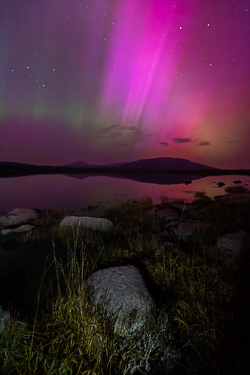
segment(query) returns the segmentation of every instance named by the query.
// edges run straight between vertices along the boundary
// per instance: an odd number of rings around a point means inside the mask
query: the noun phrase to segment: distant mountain
[[[151,172],[162,171],[160,172],[169,171],[183,171],[212,170],[217,170],[217,168],[212,167],[208,166],[185,159],[181,158],[165,157],[158,157],[160,158],[142,159],[136,161],[116,163],[103,165],[97,164],[91,164],[81,161],[71,163],[60,166],[54,166],[38,165],[28,164],[13,162],[0,162],[0,167],[3,168],[26,169],[31,169],[42,168],[43,170],[47,169],[52,171],[57,169],[60,170],[64,169],[81,170],[88,169],[95,170],[106,170],[110,169],[113,171],[122,170],[120,171],[125,171],[129,170],[134,171]]]
[[[190,170],[190,171],[207,169],[208,170],[215,170],[218,168],[211,167],[198,163],[190,161],[186,159],[181,158],[165,157],[158,157],[160,158],[146,159],[141,159],[136,161],[130,162],[124,164],[120,167],[121,169],[146,170],[152,170],[157,171],[161,170],[172,171],[181,171]]]
[[[68,167],[73,168],[110,168],[115,167],[126,164],[126,162],[116,163],[104,165],[94,164],[89,164],[82,161],[77,161],[79,162],[75,162],[61,166],[61,167],[65,167],[68,168]]]
[[[228,175],[232,174],[239,175],[250,175],[250,170],[243,169],[241,170],[220,169],[208,166],[185,159],[181,158],[165,157],[159,157],[161,158],[141,159],[136,161],[101,165],[89,164],[82,161],[78,161],[73,163],[61,166],[37,165],[12,162],[0,162],[0,178],[5,177],[15,177],[42,174],[61,174],[73,176],[79,178],[86,178],[87,176],[100,175],[114,176],[122,178],[129,178],[144,182],[153,180],[157,180],[161,184],[169,183],[174,179],[168,174],[191,175],[194,179],[200,176],[206,177],[204,176]],[[162,176],[165,174],[170,176]]]
[[[74,162],[69,164],[62,165],[61,167],[64,167],[69,168],[67,167],[74,168],[88,168],[92,167],[92,165],[84,162],[82,161],[76,161],[78,162]]]
[[[19,168],[29,166],[30,164],[21,163],[17,162],[9,162],[1,161],[0,163],[0,167],[12,167]]]

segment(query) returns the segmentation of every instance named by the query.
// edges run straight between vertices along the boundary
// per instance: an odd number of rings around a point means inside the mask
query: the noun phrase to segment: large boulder
[[[69,227],[78,226],[86,228],[90,228],[94,230],[105,231],[113,227],[113,223],[109,220],[105,218],[86,217],[70,216],[66,216],[62,221],[60,224],[60,227]]]
[[[94,308],[104,310],[108,317],[112,318],[114,325],[114,331],[120,334],[128,333],[134,333],[142,328],[151,310],[153,303],[152,298],[146,287],[145,283],[139,271],[135,266],[129,265],[130,266],[113,267],[97,271],[91,275],[87,281],[85,286],[86,292],[90,299]]]
[[[242,192],[240,193],[233,193],[224,195],[216,196],[214,197],[215,201],[224,202],[222,203],[229,204],[234,204],[245,203],[248,201],[250,201],[250,193],[248,192]]]
[[[27,208],[16,208],[6,214],[8,215],[2,216],[0,218],[0,224],[1,224],[7,227],[17,226],[18,225],[27,223],[29,220],[38,218],[38,214],[35,210]]]
[[[240,231],[238,232],[230,233],[219,236],[218,240],[217,241],[217,249],[221,252],[233,255],[238,256],[243,252],[249,251],[250,241],[250,234],[244,231]]]
[[[171,229],[175,235],[179,237],[181,240],[185,240],[188,236],[191,236],[195,234],[195,232],[199,231],[203,231],[208,229],[211,227],[211,223],[205,222],[203,222],[199,220],[184,220],[184,221],[178,224],[176,228],[174,227],[171,228]]]
[[[178,210],[183,213],[185,213],[193,209],[194,207],[195,209],[195,205],[190,203],[186,203],[185,201],[181,202],[176,201],[172,203],[171,202],[171,207],[172,207]]]
[[[182,216],[176,209],[169,207],[166,208],[161,210],[159,210],[157,211],[157,215],[161,218],[168,221],[170,220],[174,220],[179,219],[180,221]]]

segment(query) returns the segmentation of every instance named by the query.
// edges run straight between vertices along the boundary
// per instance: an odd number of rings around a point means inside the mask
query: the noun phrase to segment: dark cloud
[[[138,141],[145,140],[156,135],[155,133],[147,134],[144,131],[144,130],[134,126],[124,126],[117,124],[113,124],[115,125],[112,125],[102,129],[102,134],[94,137],[95,139],[110,138],[123,137],[130,138],[134,138]],[[121,143],[122,146],[126,143]]]
[[[187,143],[193,141],[189,138],[172,138],[171,140],[176,143]]]
[[[206,141],[201,141],[196,145],[199,146],[206,146],[212,144],[210,142]]]
[[[136,130],[136,127],[134,126],[128,126],[130,127],[125,127],[124,130],[128,130],[132,131]]]
[[[102,131],[105,132],[112,130],[118,127],[120,127],[120,125],[116,124],[111,126],[110,126],[103,129]]]
[[[169,144],[170,143],[164,142],[157,142],[160,144],[164,147],[167,147]]]
[[[146,134],[142,129],[134,127],[131,127],[129,137],[135,137],[137,141],[141,141],[146,140],[151,137],[155,136],[157,134],[152,133],[150,134]],[[128,128],[123,128],[126,129]]]
[[[114,131],[112,135],[111,133],[108,137],[114,137],[121,136],[124,134],[120,131],[115,131],[115,133]]]

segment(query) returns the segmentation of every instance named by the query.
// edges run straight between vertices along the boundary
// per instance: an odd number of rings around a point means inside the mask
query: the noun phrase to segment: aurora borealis
[[[0,0],[0,160],[39,164],[59,165],[80,160],[90,163],[109,163],[163,156],[181,157],[197,162],[221,168],[250,168],[249,140],[250,136],[250,5],[248,0],[65,0]]]

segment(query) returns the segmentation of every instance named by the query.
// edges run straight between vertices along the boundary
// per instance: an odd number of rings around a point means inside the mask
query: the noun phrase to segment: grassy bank
[[[215,245],[219,234],[241,230],[250,231],[250,204],[227,206],[214,201],[201,193],[196,195],[195,209],[190,214],[191,218],[213,222],[213,227],[209,231],[198,233],[183,242],[173,237],[167,238],[165,233],[165,223],[154,213],[152,200],[147,198],[140,202],[129,201],[107,209],[103,216],[114,222],[114,227],[106,232],[95,232],[89,229],[73,228],[58,228],[63,214],[46,211],[33,223],[36,227],[34,233],[24,236],[23,243],[35,243],[45,239],[53,243],[55,248],[59,242],[67,251],[67,265],[63,264],[54,256],[54,265],[56,272],[56,282],[49,288],[39,290],[34,312],[25,318],[20,319],[16,313],[8,321],[0,338],[0,366],[3,374],[144,374],[228,374],[232,375],[249,374],[249,364],[246,359],[249,348],[247,341],[250,337],[250,298],[246,295],[241,299],[236,300],[242,287],[242,265],[240,260],[231,256],[218,253]],[[94,313],[84,292],[84,282],[91,273],[101,268],[127,264],[133,264],[139,267],[154,298],[155,304],[153,311],[144,328],[137,336],[114,334],[112,327],[112,322],[103,314]],[[171,240],[175,245],[155,257],[155,251],[167,240]],[[249,290],[250,278],[244,278],[244,290]],[[166,201],[157,207],[162,209],[171,205]]]

